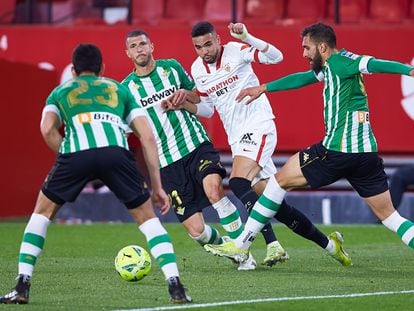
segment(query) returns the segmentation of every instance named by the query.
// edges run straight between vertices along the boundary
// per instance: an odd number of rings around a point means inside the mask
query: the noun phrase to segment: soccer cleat
[[[342,234],[338,232],[332,232],[328,237],[334,244],[334,248],[333,253],[330,254],[333,258],[340,262],[343,266],[351,266],[352,262],[350,256],[344,251],[343,246],[344,241],[343,238]]]
[[[267,246],[267,253],[265,258],[263,262],[263,265],[272,266],[279,262],[284,262],[288,260],[289,259],[289,255],[288,254],[281,245],[278,241],[270,242]]]
[[[242,262],[247,260],[249,256],[249,251],[238,248],[235,244],[234,241],[229,241],[222,244],[217,245],[209,244],[204,245],[204,249],[208,252],[221,257],[226,257],[232,259],[237,262]]]
[[[168,290],[171,298],[170,301],[175,304],[182,304],[190,302],[192,302],[192,298],[190,296],[186,295],[184,286],[181,283],[178,277],[172,277],[168,279]]]
[[[238,271],[247,270],[254,270],[256,267],[257,266],[256,261],[250,251],[247,260],[244,261],[239,263]]]
[[[1,297],[0,298],[0,303],[3,304],[27,304],[29,300],[30,282],[30,277],[29,277],[25,275],[19,275],[18,280],[18,282],[15,288],[9,293]]]

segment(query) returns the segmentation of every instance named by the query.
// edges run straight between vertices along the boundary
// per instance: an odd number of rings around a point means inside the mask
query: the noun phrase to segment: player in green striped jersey
[[[302,36],[303,56],[310,62],[312,70],[287,76],[263,85],[243,90],[238,96],[239,101],[250,95],[247,104],[259,97],[263,93],[297,88],[321,81],[325,84],[323,93],[324,105],[325,136],[321,142],[299,152],[292,156],[267,186],[263,194],[253,209],[257,213],[248,219],[244,231],[234,243],[227,243],[219,248],[205,246],[215,253],[236,253],[245,254],[249,248],[252,241],[268,219],[277,212],[286,192],[292,189],[309,185],[314,188],[330,184],[341,178],[346,178],[386,227],[397,233],[404,243],[414,249],[414,223],[401,216],[395,209],[392,202],[382,161],[377,152],[377,144],[371,128],[366,94],[362,74],[380,72],[414,76],[414,68],[398,62],[382,60],[367,56],[360,56],[345,50],[337,50],[335,32],[331,27],[322,23],[318,23],[303,29]]]
[[[49,224],[64,203],[74,201],[87,182],[93,179],[101,179],[125,205],[145,236],[151,253],[160,266],[168,283],[168,289],[172,303],[185,303],[191,301],[179,279],[179,274],[172,243],[168,234],[153,211],[150,196],[155,204],[159,206],[163,214],[169,211],[168,197],[162,187],[159,170],[159,164],[154,137],[144,112],[137,104],[127,88],[115,81],[99,77],[103,70],[102,56],[100,51],[96,46],[89,44],[80,44],[74,49],[72,57],[74,78],[55,89],[48,98],[42,115],[41,132],[46,143],[57,155],[56,163],[50,171],[39,195],[32,215],[25,229],[19,255],[18,272],[18,283],[11,292],[0,298],[0,303],[9,304],[26,304],[29,300],[30,280],[37,260],[43,248]],[[152,188],[151,196],[137,167],[133,157],[127,149],[124,124],[128,124],[140,140],[142,145],[145,161],[149,171]],[[59,129],[63,123],[65,127],[65,138],[60,134]]]
[[[175,212],[179,220],[183,224],[190,236],[202,246],[208,243],[222,243],[223,239],[215,228],[206,224],[203,217],[202,210],[211,204],[217,212],[221,223],[230,238],[237,238],[243,228],[238,211],[231,201],[224,195],[222,180],[226,173],[220,162],[219,154],[212,145],[206,131],[196,116],[184,109],[172,109],[180,106],[184,103],[194,103],[199,101],[199,96],[194,92],[195,84],[180,64],[175,59],[154,59],[153,54],[154,46],[146,32],[142,30],[133,30],[126,35],[126,54],[134,64],[134,71],[127,76],[122,83],[128,87],[138,103],[145,109],[156,139],[161,168],[161,178]],[[243,264],[239,269],[255,269],[255,263],[251,256],[248,262]]]

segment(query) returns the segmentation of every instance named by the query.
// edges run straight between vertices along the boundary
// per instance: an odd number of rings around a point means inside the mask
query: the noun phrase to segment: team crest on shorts
[[[200,164],[198,168],[200,172],[201,171],[202,171],[211,164],[212,164],[212,161],[210,160],[200,160]]]
[[[305,152],[301,153],[303,154],[303,163],[306,163],[309,159],[309,154]]]

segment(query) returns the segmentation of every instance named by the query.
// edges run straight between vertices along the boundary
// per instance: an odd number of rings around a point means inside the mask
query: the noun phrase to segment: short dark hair
[[[335,32],[332,27],[323,23],[317,23],[309,26],[304,29],[301,34],[302,38],[306,36],[309,36],[313,41],[317,43],[324,42],[331,48],[336,48],[336,36]]]
[[[140,36],[143,35],[147,37],[149,40],[149,36],[148,33],[143,30],[139,29],[134,29],[136,30],[133,30],[127,33],[126,40],[129,38],[134,37]]]
[[[192,38],[205,35],[209,33],[216,33],[215,27],[209,22],[205,21],[201,21],[194,25],[192,28],[191,34]]]
[[[85,44],[80,44],[73,50],[72,57],[72,61],[76,74],[78,75],[83,72],[92,72],[99,76],[102,65],[102,55],[100,49],[96,45],[84,43]]]

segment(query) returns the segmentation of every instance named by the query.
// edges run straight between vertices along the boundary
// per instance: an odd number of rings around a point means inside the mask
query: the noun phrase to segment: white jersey
[[[253,70],[251,62],[259,60],[258,50],[246,44],[235,42],[230,42],[223,46],[219,58],[215,64],[208,64],[199,57],[193,63],[191,69],[191,73],[194,79],[203,104],[214,105],[221,119],[228,137],[228,143],[231,145],[239,139],[241,132],[245,129],[262,123],[265,121],[275,119],[268,98],[264,94],[248,105],[236,102],[235,99],[241,90],[245,88],[260,85],[259,81]]]

